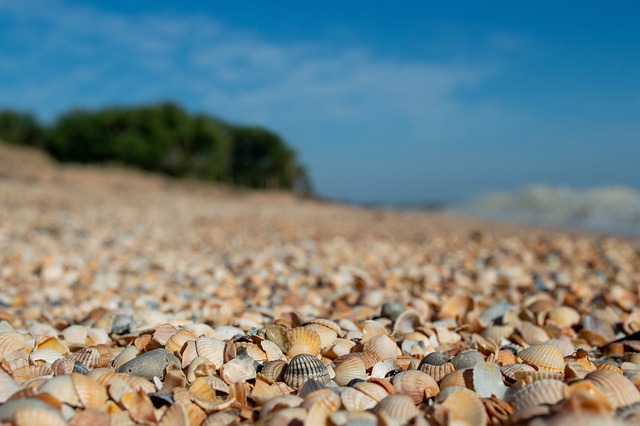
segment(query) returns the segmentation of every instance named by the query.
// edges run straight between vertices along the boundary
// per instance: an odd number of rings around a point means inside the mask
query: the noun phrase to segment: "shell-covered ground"
[[[638,424],[640,420],[640,244],[633,240],[487,223],[426,213],[363,209],[296,198],[286,194],[241,191],[190,182],[178,182],[130,171],[55,165],[34,151],[0,146],[0,423],[64,425],[189,424],[430,425],[535,424]]]

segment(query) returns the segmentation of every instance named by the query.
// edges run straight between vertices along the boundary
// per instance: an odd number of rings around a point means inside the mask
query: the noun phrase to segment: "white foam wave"
[[[492,219],[513,221],[555,226],[577,228],[636,235],[640,235],[640,193],[630,188],[621,186],[601,187],[584,190],[536,185],[513,192],[495,192],[474,199],[466,203],[452,207],[450,212]]]

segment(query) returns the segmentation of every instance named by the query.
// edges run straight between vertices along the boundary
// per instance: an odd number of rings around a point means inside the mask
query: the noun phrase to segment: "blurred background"
[[[600,2],[437,2],[324,2],[311,5],[288,1],[251,2],[151,1],[0,0],[0,109],[4,109],[2,139],[41,146],[60,159],[70,161],[118,161],[179,176],[192,175],[245,186],[283,188],[352,203],[438,209],[493,218],[635,233],[640,229],[640,7],[631,1],[608,7]],[[104,136],[100,128],[120,132],[117,138],[103,140],[103,151],[91,150],[92,141]]]

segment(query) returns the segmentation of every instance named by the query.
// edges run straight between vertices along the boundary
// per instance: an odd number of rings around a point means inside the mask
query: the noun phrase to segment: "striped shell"
[[[432,415],[437,424],[457,424],[457,421],[462,424],[472,424],[483,425],[488,423],[488,416],[481,400],[475,392],[464,388],[452,388],[444,392],[436,398],[436,402],[432,409]]]
[[[434,365],[426,363],[420,363],[419,370],[429,375],[439,384],[445,376],[455,370],[454,366],[449,362],[441,365]]]
[[[196,336],[194,332],[190,330],[185,329],[181,329],[174,334],[169,337],[165,344],[165,349],[173,354],[182,352],[183,348],[189,340],[196,340]]]
[[[565,364],[562,352],[555,346],[547,344],[537,344],[529,347],[518,352],[518,357],[521,358],[524,363],[534,366],[541,370],[555,372],[563,372]]]
[[[219,339],[203,337],[198,337],[195,342],[198,356],[204,357],[213,363],[218,369],[221,368],[224,363],[224,358],[225,342]]]
[[[376,364],[381,361],[381,358],[376,355],[366,352],[353,352],[340,356],[333,361],[335,366],[338,367],[342,363],[352,358],[356,358],[360,359],[363,363],[366,370],[370,370]]]
[[[378,401],[372,398],[372,397],[361,391],[351,387],[345,387],[340,394],[341,400],[346,410],[351,411],[362,411],[367,410],[372,408],[376,405]]]
[[[524,387],[513,394],[509,401],[516,411],[523,410],[528,408],[546,404],[554,404],[562,400],[566,397],[567,387],[562,381],[548,379],[536,381]]]
[[[414,403],[410,396],[394,394],[386,397],[382,400],[373,408],[373,412],[379,415],[383,413],[391,417],[399,420],[405,422],[415,417],[420,415],[420,412]]]
[[[292,358],[284,372],[284,382],[288,385],[296,389],[300,388],[308,379],[315,379],[323,383],[328,383],[330,380],[329,372],[326,366],[317,358],[308,354],[299,354]]]
[[[438,394],[440,390],[435,380],[428,374],[418,370],[408,370],[408,371],[397,374],[392,378],[392,383],[397,393],[406,395],[412,398],[413,401],[416,405]]]
[[[595,383],[598,388],[604,393],[613,407],[616,408],[622,407],[640,402],[640,392],[631,381],[621,374],[605,369],[599,369],[586,375],[585,379]]]
[[[291,358],[292,358],[300,354],[309,354],[315,356],[320,353],[321,345],[321,339],[317,332],[309,328],[301,327],[292,328],[290,335],[291,343],[286,355]]]
[[[346,386],[352,379],[361,379],[363,380],[367,378],[365,366],[362,360],[357,357],[352,357],[341,362],[334,370],[335,374],[334,381],[340,386]]]
[[[368,353],[372,354],[378,357],[383,360],[386,359],[397,359],[398,353],[398,348],[395,342],[388,336],[384,334],[379,334],[372,337],[364,343],[364,351]]]

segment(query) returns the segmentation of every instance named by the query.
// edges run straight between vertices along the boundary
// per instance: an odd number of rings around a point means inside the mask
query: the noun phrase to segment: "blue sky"
[[[583,188],[615,184],[640,189],[640,7],[625,1],[606,7],[600,2],[391,2],[197,1],[139,1],[0,0],[0,106],[31,110],[46,121],[71,108],[175,100],[191,111],[204,111],[233,122],[262,124],[277,131],[298,151],[320,195],[359,202],[425,202],[461,200],[491,190],[509,190],[535,183]]]

